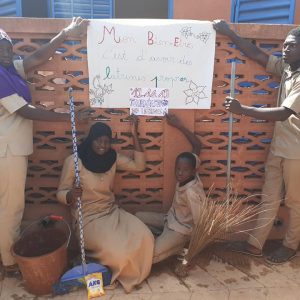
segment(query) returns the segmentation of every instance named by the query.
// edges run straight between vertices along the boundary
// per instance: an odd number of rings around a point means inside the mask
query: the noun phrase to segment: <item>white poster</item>
[[[214,63],[215,45],[215,32],[211,22],[205,21],[175,20],[118,19],[108,19],[104,20],[91,20],[88,29],[87,44],[89,76],[89,91],[90,103],[92,107],[118,108],[130,108],[130,92],[132,88],[158,88],[170,90],[168,108],[185,109],[208,109],[211,105],[211,93]]]

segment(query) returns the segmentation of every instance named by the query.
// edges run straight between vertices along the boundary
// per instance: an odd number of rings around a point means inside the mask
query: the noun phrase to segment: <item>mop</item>
[[[53,286],[53,295],[62,295],[68,293],[77,288],[86,285],[85,280],[85,276],[95,273],[102,273],[103,281],[103,285],[106,286],[111,284],[111,280],[112,274],[110,270],[106,267],[98,263],[87,263],[86,260],[84,240],[83,223],[82,204],[81,199],[79,196],[77,200],[77,204],[79,231],[79,235],[81,255],[81,265],[76,266],[74,267],[63,275],[58,283]],[[77,141],[76,134],[75,113],[74,98],[72,94],[72,88],[69,88],[70,115],[71,117],[72,134],[73,152],[74,157],[75,179],[75,184],[78,188],[80,185],[80,178],[78,160]]]

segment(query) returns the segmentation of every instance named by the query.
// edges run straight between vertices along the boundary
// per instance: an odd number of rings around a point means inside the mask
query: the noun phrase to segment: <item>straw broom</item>
[[[232,234],[250,231],[251,229],[244,230],[240,228],[251,222],[263,211],[269,209],[261,203],[256,205],[247,205],[249,198],[243,200],[238,198],[237,196],[231,195],[229,201],[218,202],[210,199],[207,197],[199,204],[200,216],[193,229],[190,240],[188,250],[184,257],[183,261],[175,267],[175,272],[179,277],[187,276],[189,266],[194,257],[207,247],[215,242],[222,240],[228,240]]]

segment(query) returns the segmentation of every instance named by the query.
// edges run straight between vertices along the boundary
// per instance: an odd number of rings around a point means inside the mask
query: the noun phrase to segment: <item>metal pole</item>
[[[226,198],[228,202],[230,197],[231,191],[230,182],[231,184],[231,162],[232,142],[233,121],[233,117],[231,112],[229,112],[228,134],[228,138],[227,159],[227,170],[226,191]],[[230,97],[234,98],[235,94],[235,80],[236,66],[236,62],[234,59],[231,64],[231,68],[230,87]]]

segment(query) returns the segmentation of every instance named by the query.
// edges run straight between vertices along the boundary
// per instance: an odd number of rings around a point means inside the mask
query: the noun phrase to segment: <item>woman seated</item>
[[[113,272],[112,283],[117,279],[121,284],[126,292],[130,292],[134,287],[142,282],[148,275],[151,269],[154,243],[153,236],[149,229],[137,218],[116,205],[113,190],[113,186],[116,170],[141,171],[145,170],[145,155],[139,142],[137,133],[138,121],[136,117],[132,117],[132,131],[134,146],[134,160],[111,149],[112,132],[109,126],[100,122],[94,124],[91,128],[88,136],[79,147],[79,164],[81,183],[79,188],[74,185],[75,176],[73,155],[69,156],[65,161],[57,194],[58,201],[70,205],[75,225],[78,221],[76,206],[77,197],[81,197],[84,223],[84,234],[85,248],[93,253],[100,263],[109,267]],[[78,235],[78,226],[76,226],[77,231]]]

